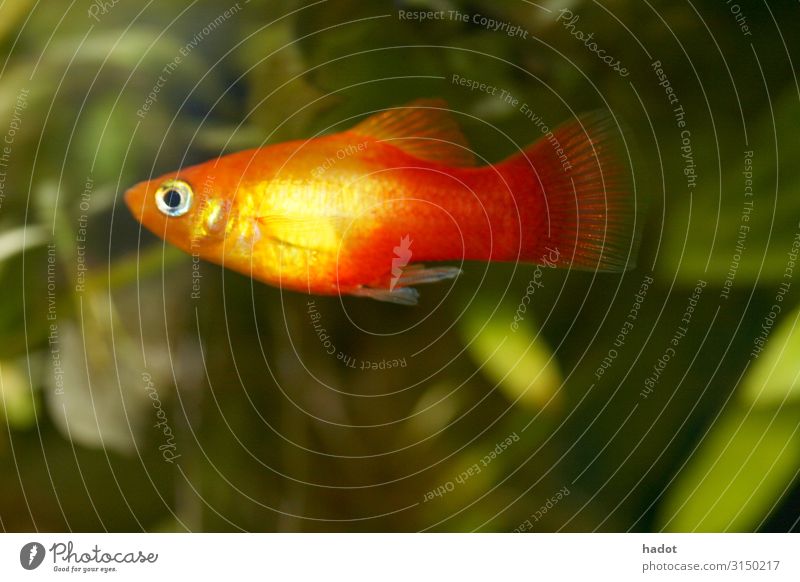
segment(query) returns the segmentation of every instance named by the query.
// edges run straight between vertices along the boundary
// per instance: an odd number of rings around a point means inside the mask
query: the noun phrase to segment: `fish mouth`
[[[144,209],[143,205],[144,203],[144,192],[146,189],[143,184],[139,184],[127,190],[123,195],[123,200],[131,213],[137,220],[141,220]]]

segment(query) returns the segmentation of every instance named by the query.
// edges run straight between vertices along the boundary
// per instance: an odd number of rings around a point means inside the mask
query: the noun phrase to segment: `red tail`
[[[623,271],[634,267],[638,235],[637,209],[627,165],[623,161],[618,129],[608,115],[595,113],[558,127],[521,153],[500,164],[497,168],[514,184],[513,188],[526,228],[533,230],[524,238],[522,259],[539,263],[546,259],[561,267],[608,271]]]

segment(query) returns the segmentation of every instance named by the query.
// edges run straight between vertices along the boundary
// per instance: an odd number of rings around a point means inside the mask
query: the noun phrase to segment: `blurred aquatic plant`
[[[799,334],[797,325],[800,310],[796,309],[783,319],[778,327],[773,331],[766,349],[744,374],[737,397],[727,405],[702,439],[669,492],[661,510],[661,521],[666,529],[674,531],[749,531],[761,527],[800,474],[800,409],[797,401],[800,372],[797,359]]]
[[[797,477],[798,311],[795,289],[788,293],[764,350],[756,360],[748,356],[783,275],[797,230],[797,94],[793,71],[774,24],[779,22],[791,55],[798,35],[783,24],[796,18],[796,2],[773,2],[766,11],[747,8],[754,35],[752,50],[719,2],[696,2],[693,9],[665,1],[645,3],[435,1],[362,3],[253,0],[170,66],[202,29],[235,3],[119,3],[96,23],[79,2],[73,9],[26,0],[0,5],[0,39],[7,58],[0,83],[0,136],[18,118],[0,209],[0,380],[3,430],[0,463],[11,478],[0,481],[0,515],[6,530],[113,530],[513,530],[530,518],[535,530],[730,530],[797,528]],[[419,97],[445,97],[457,113],[478,155],[497,161],[539,135],[514,105],[452,82],[453,73],[505,90],[556,124],[574,113],[609,106],[633,131],[632,157],[640,191],[653,194],[639,270],[620,276],[553,272],[525,307],[524,321],[511,330],[533,268],[467,265],[452,294],[432,289],[418,310],[319,298],[327,330],[347,356],[366,362],[406,353],[409,366],[390,370],[353,370],[324,353],[306,317],[307,297],[267,288],[176,251],[140,230],[117,201],[128,184],[229,151],[340,129],[349,117]],[[674,115],[650,66],[662,61],[690,121],[699,187],[688,193]],[[395,17],[400,8],[474,12],[525,27],[528,39],[512,38],[471,22],[410,22]],[[689,332],[648,400],[639,394],[673,336],[697,279],[708,281]],[[633,72],[624,82],[554,21],[562,7],[580,14],[580,24]],[[51,284],[66,384],[57,395],[47,317]],[[616,343],[646,273],[655,279],[622,346]],[[162,457],[158,411],[168,416],[181,471]],[[720,299],[744,226],[749,227],[726,301]],[[147,111],[138,115],[168,65],[167,80]],[[563,487],[570,494],[544,514],[535,513]],[[748,179],[756,197],[748,220],[742,219]],[[454,490],[426,503],[425,494],[452,481]],[[158,410],[142,379],[146,372],[157,390]],[[707,22],[714,41],[698,26],[698,14]],[[83,251],[86,271],[79,280],[78,255]],[[198,272],[202,299],[191,298]],[[413,333],[392,335],[413,321]],[[508,437],[514,443],[491,454]]]
[[[140,370],[136,363],[138,352],[131,338],[121,328],[120,318],[102,292],[94,292],[80,297],[75,322],[69,321],[58,326],[57,344],[50,347],[58,350],[61,373],[47,375],[46,404],[53,420],[66,437],[82,445],[130,453],[134,450],[136,434],[142,431],[143,419],[148,403],[147,395],[143,389]]]
[[[557,396],[562,380],[555,357],[541,334],[533,331],[533,326],[530,322],[531,315],[527,314],[528,321],[520,324],[517,320],[526,311],[530,301],[522,303],[514,309],[505,301],[497,305],[487,304],[479,297],[470,306],[463,319],[463,339],[479,368],[512,402],[537,410],[543,407],[557,406]]]
[[[748,532],[763,526],[767,518],[775,509],[797,475],[800,464],[800,435],[797,406],[775,410],[751,409],[734,404],[709,430],[670,490],[661,508],[660,521],[667,531],[734,532]]]
[[[0,408],[2,408],[4,417],[9,427],[16,430],[29,430],[34,424],[37,416],[38,396],[34,391],[23,370],[17,362],[11,361],[0,362],[0,403]]]
[[[743,381],[740,395],[742,402],[764,408],[777,408],[796,405],[800,395],[800,325],[800,306],[782,317],[771,334],[768,345],[751,366]]]

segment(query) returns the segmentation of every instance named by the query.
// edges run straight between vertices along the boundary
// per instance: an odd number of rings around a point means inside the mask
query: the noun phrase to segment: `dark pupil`
[[[171,189],[164,194],[163,200],[165,204],[170,208],[177,208],[181,203],[181,194],[177,190]]]

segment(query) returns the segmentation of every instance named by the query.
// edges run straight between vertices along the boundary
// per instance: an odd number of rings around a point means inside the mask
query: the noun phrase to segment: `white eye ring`
[[[165,181],[158,189],[155,194],[155,199],[157,207],[164,215],[171,217],[178,217],[186,214],[192,205],[193,195],[192,187],[187,183],[178,179]]]

